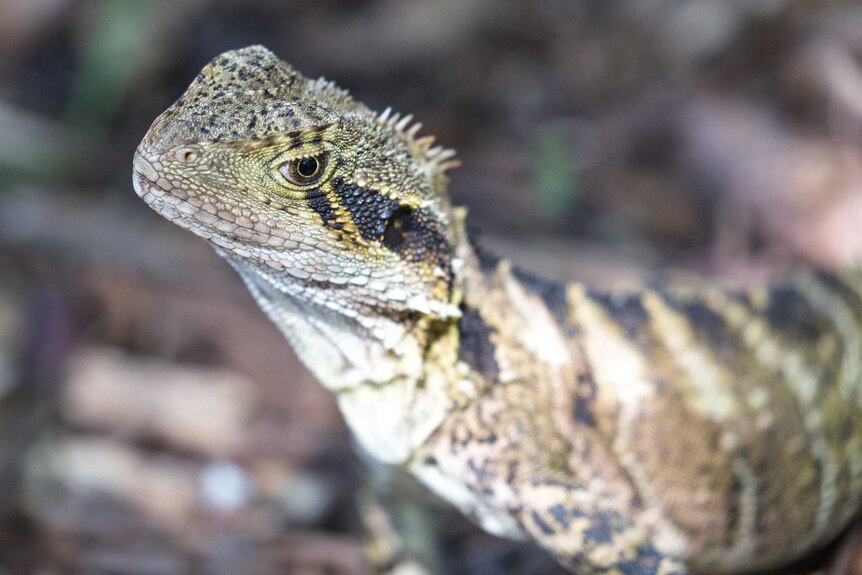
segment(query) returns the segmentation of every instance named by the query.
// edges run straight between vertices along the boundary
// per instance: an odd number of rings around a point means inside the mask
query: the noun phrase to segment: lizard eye
[[[292,159],[279,167],[279,171],[286,180],[294,185],[305,186],[317,183],[324,175],[328,161],[328,154],[323,153],[318,155]]]

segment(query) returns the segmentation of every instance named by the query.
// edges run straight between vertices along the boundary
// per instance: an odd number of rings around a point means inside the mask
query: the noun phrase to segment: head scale
[[[137,193],[162,215],[212,242],[244,276],[252,270],[264,277],[278,277],[279,289],[296,302],[361,319],[376,315],[415,314],[445,317],[458,313],[451,304],[452,267],[445,170],[456,164],[451,151],[432,146],[433,138],[416,138],[419,125],[388,111],[377,115],[330,82],[305,78],[263,47],[257,46],[223,53],[204,68],[181,97],[156,120],[136,152],[134,182]]]

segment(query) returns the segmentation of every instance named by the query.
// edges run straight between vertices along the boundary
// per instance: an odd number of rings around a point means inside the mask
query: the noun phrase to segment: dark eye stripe
[[[315,189],[310,192],[307,197],[309,205],[321,218],[324,227],[332,228],[336,228],[336,216],[335,211],[325,194],[319,193],[319,190]]]
[[[400,204],[396,201],[372,189],[359,187],[356,183],[346,183],[340,178],[334,178],[331,183],[337,202],[348,211],[361,236],[366,240],[375,241],[381,241],[386,229],[386,222],[398,208]]]
[[[402,205],[397,201],[373,189],[361,187],[354,183],[348,183],[339,178],[334,178],[331,182],[332,195],[335,202],[349,213],[354,224],[362,237],[367,240],[377,242],[406,260],[415,263],[423,263],[449,271],[450,247],[441,224],[423,210]]]

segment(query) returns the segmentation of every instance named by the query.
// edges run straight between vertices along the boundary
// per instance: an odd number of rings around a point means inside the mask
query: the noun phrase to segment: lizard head
[[[307,79],[263,47],[255,46],[220,54],[201,71],[183,95],[156,120],[135,152],[133,181],[137,194],[162,216],[210,241],[245,277],[251,268],[264,277],[278,277],[279,288],[295,300],[356,316],[415,314],[448,317],[458,313],[451,302],[452,269],[445,170],[455,164],[452,151],[432,146],[433,137],[417,138],[419,125],[388,111],[378,115],[328,81]]]

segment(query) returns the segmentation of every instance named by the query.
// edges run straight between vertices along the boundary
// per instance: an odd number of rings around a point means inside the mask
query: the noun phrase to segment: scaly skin
[[[464,210],[448,205],[445,170],[455,165],[452,154],[415,135],[419,127],[387,111],[379,116],[330,83],[306,79],[261,46],[224,53],[203,69],[184,95],[156,120],[134,155],[134,186],[139,196],[164,217],[208,240],[229,261],[317,379],[334,393],[351,430],[367,451],[383,462],[402,467],[495,534],[532,539],[578,573],[636,574],[739,571],[780,567],[833,539],[857,512],[862,486],[862,398],[859,319],[862,315],[862,284],[857,277],[804,273],[782,285],[736,294],[716,289],[594,293],[579,285],[560,285],[536,279],[479,253],[464,234]]]

